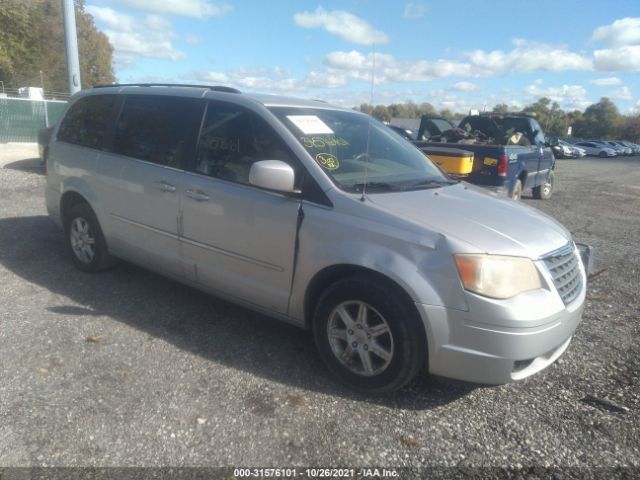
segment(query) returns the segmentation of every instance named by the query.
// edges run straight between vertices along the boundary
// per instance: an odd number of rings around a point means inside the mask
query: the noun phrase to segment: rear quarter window
[[[121,101],[118,95],[92,95],[77,100],[70,108],[63,120],[56,138],[61,141],[101,150],[109,150],[112,136]]]

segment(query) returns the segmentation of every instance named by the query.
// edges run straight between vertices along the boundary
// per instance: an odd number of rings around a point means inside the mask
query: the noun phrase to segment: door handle
[[[160,181],[159,183],[159,187],[161,191],[168,192],[174,192],[176,191],[176,187],[164,181]]]
[[[200,202],[208,201],[209,200],[209,196],[203,192],[199,191],[200,190],[196,191],[189,189],[185,191],[185,195],[190,198]]]

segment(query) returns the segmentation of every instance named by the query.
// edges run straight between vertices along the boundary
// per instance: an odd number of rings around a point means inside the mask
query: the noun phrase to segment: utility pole
[[[81,90],[81,84],[77,38],[77,34],[75,14],[74,0],[61,0],[63,13],[64,23],[65,39],[69,93],[71,96]]]
[[[42,70],[39,71],[40,75],[41,85],[43,97],[44,112],[45,120],[45,128],[48,128],[49,126],[48,111],[46,98],[44,84],[43,74]]]

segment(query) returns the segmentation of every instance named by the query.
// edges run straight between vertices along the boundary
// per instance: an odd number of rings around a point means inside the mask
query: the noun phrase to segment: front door
[[[254,161],[271,159],[282,160],[295,167],[292,154],[277,135],[262,118],[252,111],[236,105],[212,101],[208,106],[199,141],[198,150],[190,172],[186,174],[185,188],[182,192],[182,249],[185,265],[189,265],[192,279],[212,289],[279,313],[286,313],[292,280],[296,229],[300,200],[286,195],[262,190],[249,185],[249,171]]]

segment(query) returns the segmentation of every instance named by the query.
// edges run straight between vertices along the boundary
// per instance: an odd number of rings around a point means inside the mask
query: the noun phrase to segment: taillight
[[[504,154],[500,155],[497,167],[498,176],[507,176],[508,167],[509,161],[508,155]]]

